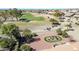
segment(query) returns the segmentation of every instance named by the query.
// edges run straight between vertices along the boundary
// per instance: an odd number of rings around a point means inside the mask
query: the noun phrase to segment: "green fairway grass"
[[[23,14],[21,18],[26,19],[28,19],[32,21],[44,21],[44,17],[41,16],[37,17],[36,17],[30,13],[25,13],[24,16]]]

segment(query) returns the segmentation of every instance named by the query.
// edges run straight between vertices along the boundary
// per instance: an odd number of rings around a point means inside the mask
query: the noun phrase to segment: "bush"
[[[57,13],[52,14],[57,17],[61,16],[63,14]]]
[[[51,42],[58,42],[62,40],[63,39],[59,36],[48,36],[43,39],[47,42],[53,43]]]
[[[4,39],[0,39],[0,47],[4,49],[5,48],[7,48],[12,51],[13,50],[15,49],[16,41],[15,41],[11,39],[3,38]]]
[[[21,51],[32,51],[33,49],[29,46],[25,44],[23,44],[20,48]]]
[[[58,34],[58,35],[62,35],[62,31],[60,27],[59,29],[56,30]]]
[[[8,41],[3,39],[4,40],[0,39],[0,47],[3,48],[8,48],[9,46],[9,42]]]
[[[32,38],[38,35],[36,33],[32,33],[29,29],[27,29],[23,31],[23,34],[25,38],[27,43],[29,43],[35,40]]]
[[[31,37],[32,33],[31,30],[27,29],[23,31],[23,35],[26,37]]]
[[[58,34],[59,35],[60,35],[65,38],[69,37],[68,32],[67,34],[66,30],[62,31],[60,27],[59,29],[56,30]]]
[[[51,24],[52,22],[52,27],[60,25],[60,23],[55,19],[50,19]]]
[[[62,33],[62,37],[66,38],[69,37],[69,36],[66,31],[63,31]]]
[[[53,23],[57,23],[59,22],[55,19],[50,18],[52,19],[48,20]]]

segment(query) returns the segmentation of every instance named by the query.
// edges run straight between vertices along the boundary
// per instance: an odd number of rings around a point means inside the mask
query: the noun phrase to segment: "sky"
[[[31,9],[29,8],[33,9],[36,8],[37,9],[41,9],[39,8],[44,9],[49,8],[47,9],[56,8],[78,8],[79,7],[78,3],[79,4],[79,2],[78,2],[79,0],[4,0],[0,0],[0,8],[24,8]]]

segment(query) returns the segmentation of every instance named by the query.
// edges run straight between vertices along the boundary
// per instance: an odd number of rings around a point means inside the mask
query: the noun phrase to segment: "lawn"
[[[44,21],[44,17],[40,16],[37,17],[33,15],[30,13],[25,13],[24,16],[23,14],[21,18],[28,19],[32,21]]]

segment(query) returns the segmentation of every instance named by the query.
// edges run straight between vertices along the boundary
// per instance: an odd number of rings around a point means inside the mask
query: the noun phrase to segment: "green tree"
[[[19,37],[20,37],[19,29],[15,24],[9,23],[8,24],[4,24],[1,26],[2,32],[2,34],[11,35],[15,36],[16,38]]]
[[[4,24],[1,26],[2,34],[4,34],[8,36],[12,39],[16,41],[17,41],[18,45],[18,49],[19,48],[21,44],[20,41],[20,36],[21,38],[18,27],[14,24],[8,23],[9,24]]]
[[[15,49],[14,46],[15,48],[16,42],[17,41],[7,38],[2,38],[4,39],[0,39],[0,48],[4,48],[2,49],[6,48],[10,50],[11,51]]]

